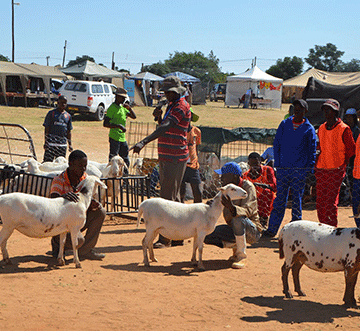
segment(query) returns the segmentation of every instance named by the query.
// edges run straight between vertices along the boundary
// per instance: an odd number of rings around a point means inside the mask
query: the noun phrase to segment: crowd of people
[[[337,226],[338,208],[340,189],[346,175],[349,183],[356,225],[360,228],[360,153],[359,128],[356,110],[352,108],[346,111],[344,121],[340,119],[340,103],[333,99],[328,99],[321,107],[327,121],[316,130],[306,117],[308,106],[305,100],[300,99],[292,101],[292,113],[281,122],[277,130],[273,145],[261,155],[255,152],[248,154],[249,171],[244,172],[236,162],[229,162],[215,171],[220,177],[223,186],[231,183],[239,186],[247,192],[247,198],[235,201],[225,196],[221,199],[224,207],[223,216],[226,224],[218,225],[212,233],[206,236],[205,243],[224,248],[233,248],[231,259],[233,268],[240,269],[246,265],[246,245],[257,242],[262,238],[272,238],[276,236],[284,217],[286,207],[290,196],[292,203],[291,222],[301,220],[304,191],[309,178],[315,178],[317,216],[321,223]],[[156,130],[129,149],[125,139],[126,125],[126,117],[136,118],[135,112],[126,101],[127,97],[126,89],[117,88],[115,101],[108,110],[103,125],[109,129],[110,158],[119,154],[129,166],[129,150],[138,153],[151,141],[158,139],[159,178],[160,182],[160,197],[173,201],[184,202],[186,183],[190,183],[195,203],[202,202],[198,156],[198,147],[201,143],[201,131],[191,123],[197,122],[198,116],[192,112],[188,90],[177,77],[172,76],[165,78],[161,88],[167,100],[165,113],[160,106],[154,109],[153,115],[157,123]],[[62,147],[59,151],[63,157],[66,152],[66,140],[71,152],[71,117],[66,111],[66,99],[60,97],[58,108],[49,112],[45,120],[45,152],[44,161],[52,160],[54,145],[48,138],[53,134],[68,138],[58,143]],[[86,176],[87,157],[83,152],[77,150],[71,153],[69,159],[69,168],[62,174],[54,179],[51,190],[51,197],[61,196],[76,202],[75,186]],[[105,256],[95,252],[94,248],[105,216],[102,206],[94,200],[89,209],[86,225],[83,230],[87,229],[86,236],[79,238],[79,254],[86,258],[101,259]],[[183,245],[183,241],[173,241],[160,235],[158,241],[154,244],[154,248],[163,248],[172,246]],[[58,251],[58,238],[53,238],[52,243],[54,257]]]

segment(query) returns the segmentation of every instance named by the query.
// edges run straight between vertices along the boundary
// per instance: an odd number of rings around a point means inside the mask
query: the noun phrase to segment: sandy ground
[[[191,265],[192,244],[190,240],[183,246],[154,251],[158,261],[147,268],[142,265],[141,241],[144,235],[144,224],[137,230],[134,219],[117,218],[113,221],[107,220],[102,230],[97,247],[100,252],[107,253],[103,261],[82,261],[82,269],[75,269],[71,256],[67,257],[66,267],[54,267],[55,259],[46,254],[50,248],[50,239],[30,239],[16,232],[9,238],[8,247],[14,266],[0,266],[0,330],[291,330],[331,330],[335,329],[350,330],[360,329],[360,309],[346,309],[342,304],[344,288],[344,273],[319,273],[304,267],[301,272],[301,283],[307,297],[295,297],[291,300],[283,298],[280,269],[283,261],[279,260],[277,240],[265,240],[248,247],[248,264],[244,270],[232,270],[228,260],[232,250],[206,245],[204,249],[205,271],[201,272]],[[350,208],[343,207],[340,211],[339,226],[353,226],[353,220],[347,217],[352,214]],[[304,219],[316,220],[316,210],[304,210]],[[288,208],[285,219],[289,220],[291,212]],[[355,294],[358,300],[359,291]]]

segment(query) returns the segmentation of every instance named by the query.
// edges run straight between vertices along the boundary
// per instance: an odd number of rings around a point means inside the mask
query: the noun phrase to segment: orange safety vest
[[[345,161],[345,145],[342,138],[343,134],[345,130],[348,126],[344,122],[340,121],[333,130],[327,130],[324,122],[319,128],[318,133],[320,148],[320,152],[319,157],[316,164],[316,168],[327,169],[334,169],[344,165]]]
[[[360,139],[358,138],[356,142],[355,155],[354,166],[353,173],[353,177],[357,179],[360,179]]]

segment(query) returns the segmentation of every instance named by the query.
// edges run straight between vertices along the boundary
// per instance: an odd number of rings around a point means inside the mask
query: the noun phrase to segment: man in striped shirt
[[[189,155],[187,140],[187,134],[191,118],[190,108],[183,95],[186,89],[181,85],[181,81],[176,76],[170,76],[164,79],[162,88],[160,90],[165,92],[165,96],[169,102],[164,117],[161,108],[156,108],[153,114],[159,125],[155,131],[136,144],[131,148],[135,153],[139,153],[144,146],[153,140],[158,139],[158,149],[160,182],[160,195],[162,198],[174,201],[180,201],[180,188]],[[160,248],[170,246],[171,240],[160,236],[159,240],[153,247]]]
[[[54,178],[52,182],[50,193],[51,198],[63,197],[63,198],[76,203],[79,200],[77,188],[80,182],[87,177],[86,171],[87,163],[87,155],[80,150],[74,150],[69,156],[69,167],[62,173]],[[86,214],[86,222],[78,236],[78,247],[80,247],[78,251],[80,259],[101,260],[105,257],[105,254],[99,253],[94,251],[99,235],[106,213],[104,209],[98,201],[92,199],[90,206]],[[52,255],[57,258],[59,249],[59,236],[54,236],[51,241],[52,247]],[[68,232],[66,239],[65,249],[72,249],[71,238]],[[81,232],[87,230],[84,237]]]

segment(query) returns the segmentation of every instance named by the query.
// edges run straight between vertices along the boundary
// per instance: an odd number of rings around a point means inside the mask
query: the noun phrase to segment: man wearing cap
[[[318,148],[319,152],[315,167],[316,185],[316,203],[318,218],[321,223],[337,226],[338,207],[340,187],[345,175],[347,165],[350,159],[355,153],[355,144],[350,127],[343,122],[339,117],[339,113],[340,105],[338,101],[334,99],[329,99],[320,107],[325,114],[326,122],[321,125],[318,130],[319,144]]]
[[[249,181],[242,178],[242,171],[239,165],[234,162],[228,162],[220,169],[215,170],[221,177],[221,182],[223,186],[231,183],[237,185],[242,188],[247,192],[247,198],[233,201],[227,196],[222,196],[222,204],[224,205],[223,216],[227,224],[218,225],[212,233],[206,236],[204,242],[222,248],[233,248],[233,254],[229,259],[232,263],[232,268],[237,269],[245,268],[246,262],[246,243],[252,244],[258,241],[263,230],[259,220],[257,198],[255,186]]]
[[[181,202],[184,202],[185,198],[186,187],[186,183],[189,183],[191,185],[194,201],[194,203],[198,203],[202,202],[202,195],[200,186],[201,182],[200,173],[199,171],[200,165],[198,161],[198,147],[201,143],[201,130],[197,127],[193,125],[189,125],[189,131],[187,135],[187,140],[189,151],[189,157],[184,176],[182,182],[180,190]],[[199,119],[198,115],[194,114],[190,107],[191,113],[191,121],[195,122]]]
[[[305,100],[300,99],[294,101],[294,114],[281,122],[277,130],[274,141],[274,166],[276,169],[277,194],[273,204],[273,209],[270,216],[268,229],[264,232],[262,236],[272,238],[276,235],[283,220],[288,199],[289,189],[291,189],[292,199],[292,221],[294,221],[302,219],[302,198],[306,182],[306,178],[308,173],[313,170],[316,156],[316,134],[314,128],[305,116],[308,110],[308,106]]]
[[[168,102],[167,109],[163,116],[161,108],[156,108],[153,113],[159,124],[155,131],[130,148],[136,153],[139,153],[144,146],[153,140],[158,139],[159,174],[160,174],[160,196],[165,199],[180,202],[180,188],[189,155],[187,140],[187,134],[191,117],[190,107],[183,96],[185,89],[181,84],[181,81],[175,76],[169,76],[164,79],[163,84],[160,90],[164,92]],[[159,235],[159,240],[153,247],[160,248],[170,246],[171,240]]]
[[[128,99],[127,91],[119,86],[115,92],[115,99],[114,103],[110,105],[108,109],[104,119],[103,126],[110,129],[109,136],[110,151],[109,156],[109,162],[114,156],[118,155],[121,156],[128,167],[129,167],[130,163],[128,155],[129,150],[125,135],[126,129],[126,118],[129,117],[136,120],[136,116],[133,110],[127,101]]]

